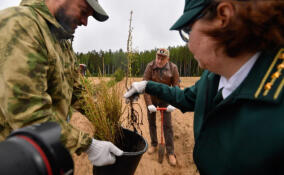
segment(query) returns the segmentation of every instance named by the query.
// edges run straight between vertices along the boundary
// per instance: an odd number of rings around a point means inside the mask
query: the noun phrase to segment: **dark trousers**
[[[173,132],[171,120],[171,113],[164,111],[163,123],[163,127],[165,142],[167,154],[174,154],[173,134]],[[151,145],[153,146],[157,146],[158,144],[156,126],[156,113],[154,112],[150,114],[150,113],[147,109],[148,120],[149,124],[149,128],[151,140]],[[159,123],[160,125],[162,124],[160,123]],[[160,133],[159,136],[160,138]]]

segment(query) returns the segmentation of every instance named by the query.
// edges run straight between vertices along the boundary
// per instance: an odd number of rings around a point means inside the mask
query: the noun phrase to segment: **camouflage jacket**
[[[163,68],[159,68],[155,63],[155,61],[151,61],[147,66],[145,70],[143,79],[145,80],[149,80],[161,83],[166,84],[170,86],[179,86],[180,81],[179,74],[177,66],[173,63],[169,61],[166,64]],[[147,106],[154,104],[155,106],[159,105],[158,106],[163,107],[168,105],[168,103],[158,99],[158,98],[154,96],[150,96],[149,94],[145,93],[144,96],[145,102]]]
[[[71,153],[75,152],[79,153],[87,148],[91,142],[91,138],[86,134],[73,127],[67,122],[67,118],[71,110],[71,100],[75,90],[74,87],[78,82],[79,75],[77,70],[76,61],[76,57],[72,49],[70,40],[73,36],[67,33],[56,20],[49,11],[43,0],[23,0],[19,6],[10,8],[0,11],[0,141],[2,141],[14,130],[29,125],[49,121],[57,121],[61,126],[61,140]]]

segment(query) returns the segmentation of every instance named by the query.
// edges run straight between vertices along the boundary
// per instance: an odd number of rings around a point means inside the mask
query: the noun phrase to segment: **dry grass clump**
[[[95,131],[94,132],[94,138],[100,140],[104,140],[109,141],[113,143],[117,143],[121,137],[122,132],[121,129],[121,123],[120,118],[122,115],[122,100],[121,96],[123,91],[115,84],[110,87],[109,82],[105,82],[102,78],[98,84],[94,85],[88,78],[81,76],[81,83],[84,89],[81,95],[81,105],[85,113],[85,115],[90,121],[94,127]]]

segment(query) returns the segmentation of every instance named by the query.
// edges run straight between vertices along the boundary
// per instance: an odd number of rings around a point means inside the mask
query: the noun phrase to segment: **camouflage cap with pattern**
[[[169,50],[168,50],[164,48],[160,48],[159,50],[158,48],[157,55],[161,55],[167,57],[171,56],[170,55],[170,54]]]

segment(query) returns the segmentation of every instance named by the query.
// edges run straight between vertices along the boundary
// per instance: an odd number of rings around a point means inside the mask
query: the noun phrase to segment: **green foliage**
[[[116,77],[116,72],[118,69],[122,70],[126,72],[128,64],[127,53],[121,49],[117,51],[93,51],[86,54],[77,53],[80,63],[86,64],[91,75],[92,76],[99,76],[99,70],[103,70],[102,71],[103,76],[110,76],[114,73]],[[180,76],[199,76],[202,74],[203,70],[200,69],[197,62],[194,58],[191,52],[189,51],[187,46],[179,46],[175,47],[169,47],[170,53],[170,60],[176,64],[179,70]],[[155,59],[157,48],[153,49],[139,52],[137,51],[132,53],[131,62],[131,76],[143,76],[145,68],[149,62]]]
[[[114,86],[115,84],[116,86],[116,82],[117,83],[115,79],[112,79],[107,82],[107,87],[109,87],[109,88]]]
[[[124,71],[120,68],[116,69],[116,70],[113,75],[113,77],[114,77],[116,82],[117,82],[121,81],[124,77]]]

